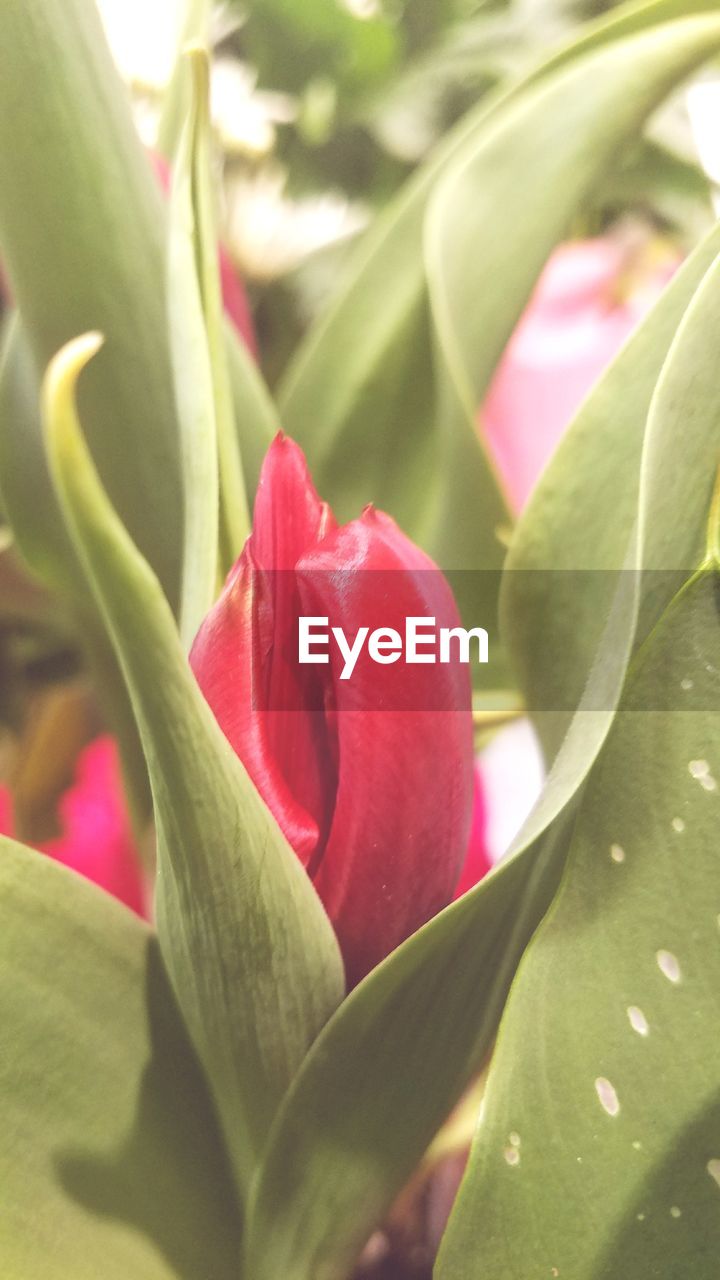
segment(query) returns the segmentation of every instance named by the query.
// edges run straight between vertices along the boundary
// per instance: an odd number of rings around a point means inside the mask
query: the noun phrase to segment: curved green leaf
[[[451,162],[520,98],[529,85],[592,49],[672,19],[717,9],[715,0],[652,0],[650,4],[624,6],[587,28],[578,40],[560,49],[526,81],[488,97],[453,129],[366,235],[356,251],[341,290],[299,347],[280,388],[280,405],[284,426],[304,446],[319,486],[343,518],[353,516],[362,504],[370,500],[389,510],[410,533],[421,538],[433,511],[438,475],[435,456],[432,339],[422,256],[423,225],[428,199]],[[493,531],[499,500],[486,476],[483,489],[488,505],[487,527]],[[413,428],[401,434],[396,427],[399,417]],[[469,513],[462,518],[471,519],[477,497],[474,489]],[[477,297],[486,287],[478,278]],[[477,480],[477,459],[471,471]]]
[[[447,910],[397,950],[349,996],[311,1050],[278,1115],[248,1211],[245,1258],[247,1273],[257,1280],[338,1280],[348,1274],[361,1248],[422,1157],[431,1139],[487,1054],[520,953],[555,892],[566,832],[560,826],[547,842],[530,885],[525,885],[528,867],[522,856],[506,863],[475,891]]]
[[[0,1252],[3,1275],[24,1280],[169,1280],[234,1280],[238,1273],[240,1222],[228,1161],[204,1080],[179,1017],[154,936],[148,928],[107,895],[45,857],[0,838],[0,897],[3,923],[0,932],[0,1116]]]
[[[717,459],[718,388],[707,336],[720,322],[720,259],[716,259],[704,276],[683,317],[666,358],[652,398],[644,440],[638,503],[639,537],[630,532],[631,544],[638,547],[637,556],[631,552],[630,563],[651,570],[640,579],[637,570],[629,577],[641,587],[639,638],[646,641],[642,656],[652,675],[641,678],[652,687],[642,698],[631,692],[631,706],[646,708],[643,717],[634,710],[621,721],[643,726],[621,769],[629,780],[626,794],[633,797],[633,825],[641,837],[644,830],[655,832],[654,808],[675,796],[675,772],[667,782],[660,768],[658,743],[665,752],[670,738],[675,737],[678,752],[684,750],[687,735],[703,727],[708,742],[717,718],[717,705],[710,696],[716,669],[708,651],[717,643],[717,620],[709,604],[716,595],[715,576],[707,573],[681,596],[665,621],[657,623],[678,585],[703,555],[705,515]],[[618,816],[617,796],[605,793],[594,812],[596,816],[605,808],[607,823]],[[672,645],[651,662],[652,653],[672,624]],[[452,1247],[450,1276],[467,1274],[460,1260],[460,1250]],[[657,780],[652,800],[643,804],[643,777]],[[632,343],[604,381],[610,384],[630,351]],[[674,678],[672,665],[677,661],[693,667]],[[596,853],[604,838],[590,827]],[[706,625],[701,626],[693,613],[695,599]],[[629,484],[636,491],[638,478],[629,467]],[[648,841],[647,859],[653,857],[657,841]],[[685,818],[680,813],[680,830],[672,827],[673,835],[683,834]],[[676,615],[688,610],[684,631]],[[621,838],[609,840],[606,853],[614,843],[624,849]],[[685,270],[703,266],[702,255]],[[696,677],[695,666],[704,662],[704,674]],[[468,1230],[468,1219],[461,1216],[461,1233]],[[611,749],[609,744],[602,755],[599,770]],[[703,760],[702,752],[685,760],[685,769],[690,759]],[[580,1274],[604,1275],[601,1264],[598,1270]],[[673,1269],[659,1276],[681,1274]],[[593,920],[605,927],[603,916]],[[704,249],[716,247],[711,239]],[[597,1238],[590,1248],[599,1249]],[[583,829],[584,802],[580,822]],[[680,289],[682,277],[673,288]]]
[[[41,369],[62,344],[80,332],[100,326],[110,342],[83,387],[83,407],[88,416],[92,452],[124,521],[158,574],[171,601],[177,600],[182,543],[182,500],[177,433],[165,319],[164,254],[165,221],[161,194],[134,127],[127,97],[107,47],[97,10],[92,0],[6,0],[0,15],[0,247],[37,369]],[[12,416],[3,422],[7,452],[20,458],[29,446]],[[62,550],[62,543],[46,553],[50,567]],[[37,460],[38,440],[31,443]]]
[[[99,345],[98,335],[89,334],[66,347],[51,365],[45,381],[44,400],[51,466],[68,525],[102,611],[129,688],[148,762],[158,830],[157,920],[160,942],[177,998],[213,1090],[240,1188],[245,1189],[278,1105],[313,1040],[344,994],[343,966],[334,932],[310,881],[216,723],[193,678],[160,586],[108,503],[80,431],[74,405],[74,385],[80,371]]]
[[[295,1280],[330,1280],[342,1273],[421,1154],[433,1131],[488,1048],[516,963],[552,897],[562,865],[572,808],[559,826],[555,820],[571,802],[593,762],[611,723],[633,642],[641,585],[635,541],[628,533],[624,546],[626,573],[612,583],[616,598],[596,649],[591,677],[585,676],[585,696],[569,730],[540,804],[517,843],[517,855],[459,904],[449,909],[402,947],[345,1002],[311,1052],[280,1112],[259,1177],[249,1220],[247,1246],[250,1271],[262,1279],[281,1273]],[[315,1137],[321,1118],[325,1140],[319,1148]],[[338,1173],[338,1150],[349,1153]],[[379,1094],[388,1098],[388,1107],[378,1105]],[[272,1222],[272,1248],[266,1250]]]
[[[544,1274],[598,1280],[617,1274],[656,1280],[715,1277],[720,1243],[720,1079],[714,1051],[720,1018],[717,872],[719,655],[718,576],[715,566],[697,576],[671,606],[640,653],[622,708],[585,794],[561,892],[523,961],[504,1017],[475,1146],[436,1271],[439,1280],[467,1280],[482,1275]]]
[[[529,708],[552,756],[563,738],[601,640],[606,606],[614,591],[617,573],[627,564],[628,548],[640,511],[644,541],[635,567],[661,571],[645,578],[642,591],[649,600],[652,588],[659,589],[661,608],[676,585],[672,570],[690,570],[699,557],[716,445],[708,428],[713,409],[699,415],[694,406],[714,402],[716,378],[707,336],[720,321],[720,292],[718,288],[720,228],[714,228],[683,267],[589,396],[545,472],[516,531],[503,581],[501,601],[505,636]],[[669,369],[648,419],[655,388],[665,359]],[[640,485],[643,449],[645,478],[641,498]],[[686,312],[682,330],[674,337]]]
[[[194,55],[191,105],[180,140],[172,172],[167,263],[168,324],[178,420],[184,501],[184,537],[179,620],[180,633],[188,651],[201,623],[215,599],[219,573],[219,529],[220,495],[218,432],[218,407],[204,303],[204,279],[217,269],[217,246],[206,220],[208,148],[208,68],[201,55]]]
[[[501,563],[503,550],[494,531],[503,514],[492,502],[487,460],[477,437],[475,417],[494,369],[544,263],[585,195],[614,159],[621,141],[632,135],[672,86],[720,44],[720,15],[688,18],[637,34],[590,53],[531,87],[464,145],[435,189],[426,218],[425,259],[439,361],[438,422],[445,460],[440,470],[446,481],[430,546],[441,563],[452,567],[488,567]],[[480,269],[468,269],[475,260]]]
[[[146,824],[151,803],[146,770],[130,705],[112,648],[95,609],[56,500],[45,457],[39,403],[39,382],[33,357],[19,316],[12,312],[5,327],[0,358],[0,488],[13,531],[15,544],[27,564],[41,581],[55,584],[60,602],[54,607],[68,613],[67,624],[85,653],[101,706],[120,748],[130,807],[140,828]],[[5,429],[12,422],[12,432]]]
[[[515,842],[514,853],[475,888],[403,944],[346,999],[308,1054],[278,1114],[258,1176],[248,1216],[246,1251],[248,1270],[255,1280],[270,1280],[281,1273],[288,1280],[333,1280],[343,1276],[366,1239],[421,1158],[436,1131],[488,1053],[517,964],[556,891],[573,822],[574,800],[607,734],[622,687],[632,636],[627,620],[637,604],[636,575],[627,574],[608,620],[603,652],[587,681],[587,709],[579,708],[540,800]]]

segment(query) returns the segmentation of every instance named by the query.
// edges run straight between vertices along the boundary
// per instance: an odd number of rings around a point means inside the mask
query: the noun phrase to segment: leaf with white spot
[[[584,794],[561,891],[521,965],[503,1021],[473,1155],[438,1263],[437,1280],[556,1274],[576,1280],[608,1280],[612,1275],[644,1280],[717,1280],[720,1245],[720,1070],[715,1049],[720,1031],[720,969],[718,843],[720,796],[700,783],[720,767],[720,678],[718,674],[720,575],[713,567],[698,574],[676,598],[635,660],[623,705]],[[508,1131],[522,1133],[522,1160],[508,1161]],[[693,704],[685,710],[680,681],[693,678]],[[619,842],[626,855],[620,866],[606,852]],[[680,835],[672,822],[680,813],[685,825]]]

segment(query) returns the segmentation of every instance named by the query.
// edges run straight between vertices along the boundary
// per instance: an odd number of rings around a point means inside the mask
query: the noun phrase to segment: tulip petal
[[[349,983],[354,983],[451,899],[468,848],[473,782],[469,668],[457,662],[439,666],[376,662],[366,650],[358,660],[351,680],[342,679],[344,661],[335,645],[327,665],[300,665],[296,648],[300,615],[326,617],[352,641],[360,627],[404,629],[407,616],[435,618],[438,625],[457,626],[460,620],[448,584],[433,562],[409,540],[391,519],[369,507],[359,519],[340,529],[313,487],[302,452],[294,442],[279,435],[267,453],[256,498],[253,533],[220,598],[200,629],[191,653],[191,666],[220,726],[314,882],[339,937]]]
[[[322,708],[322,694],[314,667],[300,669],[287,650],[287,642],[296,635],[300,602],[294,568],[302,552],[317,542],[335,524],[332,514],[315,492],[302,452],[291,440],[279,435],[271,445],[262,468],[255,505],[253,533],[219,600],[202,624],[191,653],[191,664],[199,684],[222,729],[304,865],[316,851],[322,828],[326,827],[336,785],[334,744]]]
[[[275,580],[290,580],[291,574],[264,573],[255,565],[249,545],[230,575],[222,595],[205,620],[191,649],[190,660],[196,679],[221,728],[301,861],[306,864],[316,849],[319,835],[318,818],[312,815],[322,813],[322,802],[312,800],[322,789],[314,767],[317,756],[313,719],[300,706],[299,692],[286,686],[277,705],[281,710],[267,711],[267,693],[274,654]]]
[[[259,568],[275,571],[293,571],[303,553],[336,527],[334,518],[327,504],[321,501],[315,489],[303,453],[296,443],[280,433],[270,445],[262,468],[255,502],[252,539],[253,554]]]
[[[327,844],[310,872],[340,939],[349,985],[357,981],[452,898],[468,844],[473,784],[469,669],[457,663],[442,665],[377,664],[364,651],[349,680],[341,680],[342,658],[330,648],[338,748],[338,784],[334,813]],[[352,639],[360,626],[392,628],[403,634],[407,616],[435,617],[439,625],[459,625],[458,613],[446,580],[430,559],[409,541],[390,518],[369,508],[361,518],[327,536],[320,547],[304,556],[297,567],[306,612],[326,615]]]

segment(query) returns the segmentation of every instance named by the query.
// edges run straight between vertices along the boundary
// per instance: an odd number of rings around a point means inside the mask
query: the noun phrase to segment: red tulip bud
[[[432,561],[411,542],[388,516],[371,509],[341,528],[313,487],[302,452],[289,438],[277,437],[265,458],[255,505],[253,531],[218,600],[201,627],[190,656],[194,672],[217,720],[313,881],[335,927],[343,953],[349,984],[354,984],[396,946],[451,900],[468,848],[473,788],[473,761],[469,666],[409,660],[392,639],[393,630],[403,636],[407,618],[435,618],[438,627],[460,625],[449,585]],[[327,642],[316,640],[313,649],[320,660],[303,664],[299,659],[300,618],[324,619]],[[333,638],[332,627],[353,643],[365,635],[352,667]],[[391,634],[371,638],[381,628]]]

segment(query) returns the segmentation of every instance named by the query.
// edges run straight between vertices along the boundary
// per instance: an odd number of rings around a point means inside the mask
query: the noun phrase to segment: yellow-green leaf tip
[[[104,336],[96,331],[90,331],[68,342],[50,361],[43,380],[41,397],[44,422],[50,448],[56,441],[56,437],[77,425],[75,402],[75,390],[78,379],[82,371],[104,343]]]
[[[207,47],[196,41],[191,41],[183,46],[183,55],[189,61],[193,76],[196,94],[203,100],[207,95],[209,90],[210,68],[210,59]]]

